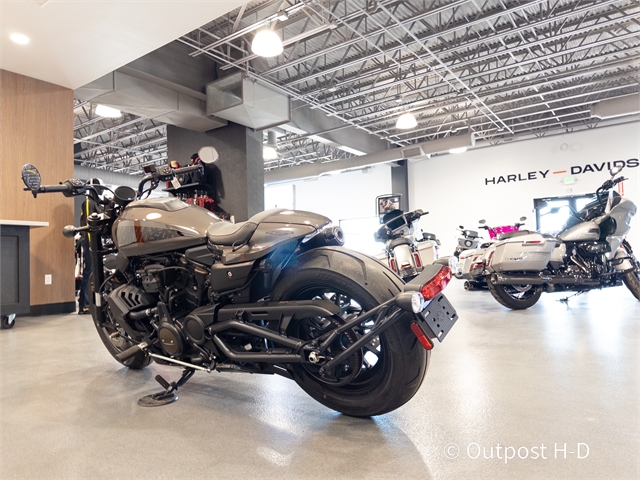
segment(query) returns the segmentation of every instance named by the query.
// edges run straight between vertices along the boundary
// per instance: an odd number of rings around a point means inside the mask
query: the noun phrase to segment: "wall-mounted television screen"
[[[382,223],[382,217],[388,213],[392,211],[400,209],[400,202],[401,194],[391,194],[377,197],[376,200],[378,216]]]

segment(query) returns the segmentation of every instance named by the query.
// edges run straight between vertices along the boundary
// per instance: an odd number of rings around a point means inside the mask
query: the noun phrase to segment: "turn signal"
[[[420,292],[424,299],[428,301],[436,297],[448,284],[451,281],[452,275],[451,269],[447,266],[442,266],[439,272],[431,279],[421,287]]]
[[[429,339],[422,330],[420,326],[416,322],[412,322],[410,326],[412,331],[420,343],[426,350],[431,350],[433,347],[433,345]]]

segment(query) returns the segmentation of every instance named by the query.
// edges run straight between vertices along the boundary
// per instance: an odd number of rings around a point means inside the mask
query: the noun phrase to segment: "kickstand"
[[[172,382],[170,383],[160,375],[156,375],[155,379],[165,390],[165,391],[145,396],[138,400],[138,405],[144,407],[152,407],[165,405],[177,401],[179,397],[174,393],[182,386],[194,375],[196,369],[190,368],[185,368],[180,379],[176,382]]]
[[[573,297],[586,293],[586,290],[584,290],[575,293],[567,297],[562,298],[558,300],[559,302],[568,303],[568,300]]]

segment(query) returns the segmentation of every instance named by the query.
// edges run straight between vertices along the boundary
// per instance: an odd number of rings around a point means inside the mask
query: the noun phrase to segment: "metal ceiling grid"
[[[95,110],[96,105],[89,102],[81,102],[76,99],[74,103],[74,164],[101,169],[105,169],[117,172],[139,174],[144,166],[150,164],[166,164],[166,125],[146,118],[124,113],[118,118],[107,118],[96,115]]]
[[[222,71],[242,70],[250,77],[259,79],[311,107],[400,147],[472,130],[480,142],[498,143],[531,136],[598,126],[599,120],[590,116],[589,107],[602,100],[637,93],[640,64],[640,2],[636,0],[301,0],[253,1],[178,39],[192,49],[190,56],[208,55],[218,63]],[[264,163],[267,170],[316,161],[330,161],[354,155],[333,145],[322,143],[315,136],[287,133],[279,138],[280,159]],[[280,34],[284,44],[284,54],[268,59],[257,57],[249,51],[252,38],[260,28],[272,28]],[[416,115],[419,126],[408,131],[395,129],[396,118],[405,111]],[[109,144],[108,157],[112,163],[118,152]],[[112,142],[108,124],[99,123],[107,132],[105,138]],[[96,151],[86,154],[98,160]],[[130,147],[115,142],[122,150]]]

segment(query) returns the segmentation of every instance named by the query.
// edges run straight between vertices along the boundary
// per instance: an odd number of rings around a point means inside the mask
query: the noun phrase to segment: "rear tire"
[[[624,283],[636,299],[640,300],[640,279],[636,271],[630,271],[623,275],[622,279]]]
[[[293,378],[302,389],[321,404],[347,415],[361,417],[379,415],[395,410],[410,400],[420,387],[428,366],[429,354],[417,341],[409,326],[408,318],[403,317],[378,336],[372,343],[375,347],[361,350],[358,358],[368,360],[362,362],[362,369],[355,378],[345,384],[333,385],[319,380],[306,365],[292,365]],[[342,307],[345,314],[366,311],[392,298],[401,290],[402,283],[396,275],[367,256],[338,247],[327,247],[312,250],[300,256],[296,265],[288,269],[273,290],[272,299],[276,301],[322,298],[333,300]],[[305,318],[290,327],[290,334],[303,337],[309,330],[301,326]]]
[[[542,287],[533,285],[497,285],[492,283],[491,278],[487,278],[487,284],[488,288],[493,297],[501,304],[506,307],[515,310],[526,309],[534,305],[539,299],[542,293]]]

